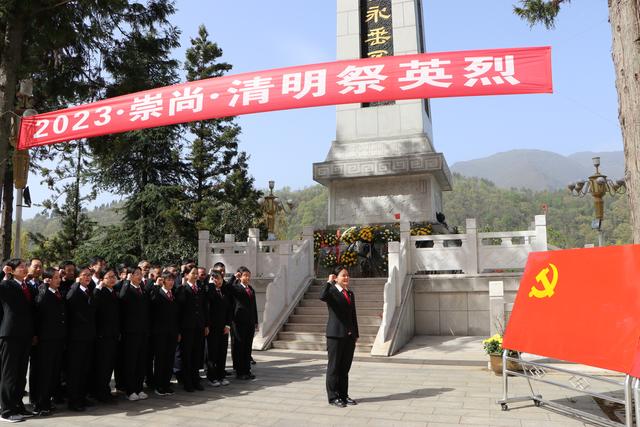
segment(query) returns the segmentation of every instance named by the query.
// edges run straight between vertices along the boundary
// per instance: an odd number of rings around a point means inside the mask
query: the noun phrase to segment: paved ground
[[[491,425],[502,426],[572,426],[585,424],[543,408],[534,407],[530,402],[515,404],[505,413],[495,402],[502,394],[502,379],[486,369],[486,357],[480,352],[472,357],[480,340],[476,338],[445,339],[418,337],[403,352],[391,359],[357,357],[351,372],[350,395],[359,401],[359,406],[344,408],[329,407],[324,387],[326,360],[322,352],[300,352],[276,350],[256,353],[255,381],[235,381],[229,386],[193,393],[180,392],[170,397],[153,397],[143,402],[130,402],[123,400],[112,406],[96,406],[79,415],[64,411],[47,418],[28,420],[29,425],[72,426],[90,424],[97,426],[181,426],[264,425],[287,426],[326,425],[411,426]],[[593,399],[580,397],[578,393],[546,386],[540,389],[545,398],[561,400],[597,414],[616,416],[615,408],[602,408]],[[513,381],[513,391],[520,394],[527,391],[525,381]],[[565,380],[563,375],[555,375],[555,380]],[[453,350],[457,347],[468,352]]]

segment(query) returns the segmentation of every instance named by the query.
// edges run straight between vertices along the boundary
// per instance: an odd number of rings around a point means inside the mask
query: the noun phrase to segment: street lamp
[[[618,194],[624,194],[626,191],[626,184],[623,178],[615,181],[608,179],[606,175],[601,174],[599,170],[600,164],[600,157],[593,157],[593,164],[596,170],[595,173],[586,180],[582,180],[569,184],[568,188],[571,195],[577,197],[583,197],[588,194],[591,194],[594,200],[595,212],[595,218],[592,223],[592,229],[597,230],[599,246],[603,246],[602,223],[604,216],[604,205],[603,196],[607,194],[613,195]]]
[[[11,140],[14,147],[13,160],[13,172],[14,184],[17,191],[16,204],[16,224],[14,244],[14,257],[20,257],[21,253],[21,233],[22,217],[23,195],[29,195],[27,184],[30,157],[28,150],[17,150],[16,141],[20,126],[20,118],[32,116],[38,114],[32,107],[33,91],[33,84],[31,79],[20,80],[20,87],[16,96],[19,100],[15,110],[18,115],[14,118],[12,130]],[[30,196],[27,205],[30,206]]]
[[[268,232],[268,240],[275,240],[275,221],[278,214],[287,212],[287,211],[293,209],[294,205],[292,200],[290,199],[283,203],[280,198],[274,195],[273,191],[275,184],[274,180],[269,180],[269,194],[258,199],[258,203],[262,208],[266,221]]]

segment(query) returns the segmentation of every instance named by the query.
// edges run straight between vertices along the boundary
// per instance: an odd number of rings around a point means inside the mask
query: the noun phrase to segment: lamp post
[[[16,190],[16,223],[14,243],[14,257],[21,257],[21,233],[22,217],[23,197],[25,189],[27,185],[29,165],[29,154],[28,150],[17,150],[17,146],[16,141],[18,136],[20,125],[20,118],[36,115],[37,111],[32,109],[33,89],[33,84],[31,79],[20,80],[20,88],[16,96],[18,99],[18,104],[16,108],[16,113],[21,114],[15,117],[12,128],[11,140],[14,148],[13,157],[13,177]]]
[[[600,162],[600,157],[593,157],[593,163],[596,172],[585,180],[581,180],[574,183],[569,184],[568,188],[571,194],[576,197],[583,197],[588,194],[591,194],[594,200],[595,214],[595,218],[592,223],[592,229],[597,230],[598,234],[598,245],[603,247],[602,223],[604,216],[604,204],[603,197],[607,194],[613,195],[618,194],[624,194],[626,191],[626,185],[624,179],[619,179],[615,181],[608,179],[606,175],[599,172]]]
[[[268,240],[276,240],[275,231],[275,224],[276,216],[287,211],[293,209],[293,203],[290,199],[283,203],[280,198],[274,195],[273,191],[275,184],[274,180],[269,180],[269,194],[258,199],[258,203],[262,208],[266,221],[268,232]]]

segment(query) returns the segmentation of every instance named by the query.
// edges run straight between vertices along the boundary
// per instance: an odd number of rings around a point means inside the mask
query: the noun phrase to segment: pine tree
[[[186,190],[190,200],[193,204],[193,238],[196,238],[197,227],[204,217],[208,206],[219,201],[222,193],[221,186],[225,177],[235,167],[234,163],[238,154],[237,148],[238,144],[237,138],[240,132],[240,127],[234,122],[234,118],[224,118],[191,123],[187,126],[194,137],[187,158]],[[185,69],[187,73],[187,80],[192,81],[222,76],[233,67],[229,64],[217,61],[222,55],[222,51],[216,44],[208,39],[208,33],[205,27],[200,25],[197,38],[191,40],[191,46],[186,52]]]
[[[177,194],[183,173],[183,164],[180,159],[181,144],[181,126],[166,126],[91,139],[90,143],[95,160],[95,167],[98,172],[93,178],[97,186],[129,197],[123,209],[125,220],[122,226],[129,241],[119,242],[125,247],[134,246],[133,255],[140,257],[148,257],[147,250],[160,239],[183,238],[178,235],[173,236],[160,220],[166,218],[163,214],[163,200],[150,200],[150,195],[164,197]],[[176,11],[171,1],[159,0],[145,10],[144,18],[137,16],[130,19],[131,30],[127,38],[118,41],[103,65],[111,77],[111,82],[107,87],[106,96],[111,97],[178,83],[178,61],[171,58],[171,50],[179,46],[179,30],[169,23],[168,18]]]

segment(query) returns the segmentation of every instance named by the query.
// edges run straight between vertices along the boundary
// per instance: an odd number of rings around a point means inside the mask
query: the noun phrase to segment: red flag
[[[636,377],[640,375],[640,287],[637,282],[640,275],[640,244],[608,247],[530,253],[514,306],[507,327],[503,342],[505,348],[631,374]]]

